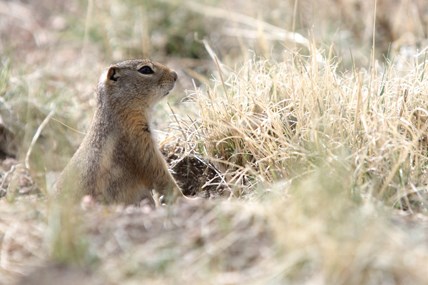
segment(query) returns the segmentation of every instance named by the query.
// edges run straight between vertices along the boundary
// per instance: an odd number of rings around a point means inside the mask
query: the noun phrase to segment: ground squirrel
[[[155,190],[170,202],[183,195],[169,171],[154,139],[150,127],[151,111],[154,105],[169,93],[174,86],[177,79],[177,74],[164,65],[146,59],[142,60],[128,60],[112,65],[101,75],[97,90],[97,106],[91,126],[79,148],[63,171],[56,186],[58,193],[70,193],[75,197],[92,196],[95,200],[110,203],[138,204],[143,198],[148,198],[151,204],[155,203],[150,190]]]

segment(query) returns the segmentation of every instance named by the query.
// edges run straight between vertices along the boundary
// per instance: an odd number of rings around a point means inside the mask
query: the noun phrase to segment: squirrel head
[[[169,93],[173,88],[177,79],[177,73],[171,70],[167,67],[159,63],[146,59],[140,60],[129,60],[120,62],[112,65],[101,75],[98,86],[98,100],[101,105],[107,104],[114,108],[120,109],[124,108],[131,109],[145,109],[150,108]]]

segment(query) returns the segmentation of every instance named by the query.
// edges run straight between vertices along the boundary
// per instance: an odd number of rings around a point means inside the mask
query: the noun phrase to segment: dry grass
[[[5,126],[16,133],[16,142],[9,146],[12,153],[17,148],[18,161],[2,161],[0,175],[0,284],[12,284],[35,269],[21,284],[88,284],[310,284],[427,284],[426,265],[428,261],[428,119],[427,51],[422,48],[426,33],[426,8],[421,1],[398,1],[401,5],[387,16],[396,1],[377,0],[379,14],[362,1],[267,1],[260,4],[243,1],[108,1],[91,1],[64,5],[45,0],[39,5],[14,1],[0,1],[1,12],[0,29],[2,55],[0,77],[0,116]],[[212,163],[224,183],[232,190],[230,199],[211,199],[197,204],[184,203],[156,209],[98,205],[53,204],[47,194],[55,172],[63,167],[78,144],[89,122],[94,105],[93,90],[101,69],[112,61],[149,55],[172,66],[179,72],[182,84],[167,102],[157,108],[157,126],[170,127],[163,143],[183,150],[175,156],[195,155]],[[413,15],[410,25],[399,27],[394,24],[407,13]],[[393,45],[387,60],[383,60],[382,52],[391,40]],[[373,18],[365,23],[358,20],[370,12]]]
[[[184,124],[193,148],[224,165],[230,173],[232,183],[248,188],[249,184],[271,182],[280,179],[293,179],[303,176],[317,167],[329,167],[336,164],[343,164],[350,172],[348,182],[358,193],[371,194],[401,208],[410,208],[401,200],[408,195],[426,191],[427,144],[424,140],[428,125],[415,123],[415,112],[426,113],[427,100],[424,95],[428,90],[427,81],[422,79],[426,70],[424,62],[417,62],[401,71],[393,63],[383,66],[376,66],[369,72],[363,68],[341,73],[337,72],[334,60],[327,58],[319,62],[312,57],[307,58],[287,50],[282,61],[268,60],[249,60],[238,70],[228,70],[225,66],[218,67],[221,74],[207,90],[198,89],[190,95],[200,110],[199,116],[190,123]]]

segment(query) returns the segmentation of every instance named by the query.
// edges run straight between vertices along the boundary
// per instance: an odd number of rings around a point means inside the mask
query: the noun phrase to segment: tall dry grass
[[[327,168],[336,163],[343,164],[350,171],[346,178],[354,192],[373,195],[401,209],[412,209],[408,197],[418,197],[423,205],[422,209],[426,212],[427,156],[426,136],[428,127],[425,121],[417,123],[418,115],[426,116],[428,84],[424,79],[427,68],[423,58],[419,63],[417,58],[404,69],[398,69],[393,62],[383,65],[375,62],[371,70],[361,68],[343,72],[337,72],[338,59],[325,57],[322,61],[316,60],[320,53],[308,57],[286,50],[281,61],[253,58],[234,70],[219,64],[218,74],[209,87],[197,89],[188,96],[198,105],[199,115],[192,123],[183,123],[193,148],[217,162],[230,175],[230,183],[236,186],[253,189],[262,183],[285,179],[292,181],[308,174],[318,167]]]

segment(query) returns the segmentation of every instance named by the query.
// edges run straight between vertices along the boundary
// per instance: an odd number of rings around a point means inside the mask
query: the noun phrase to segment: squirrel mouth
[[[166,92],[164,93],[164,97],[165,96],[169,95],[172,90],[172,88],[168,90],[166,90]]]
[[[165,86],[162,86],[163,96],[164,97],[170,94],[170,93],[174,87],[174,85],[169,85]]]

